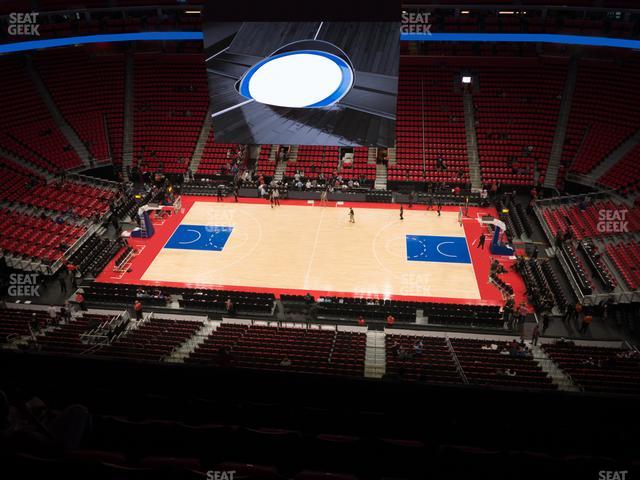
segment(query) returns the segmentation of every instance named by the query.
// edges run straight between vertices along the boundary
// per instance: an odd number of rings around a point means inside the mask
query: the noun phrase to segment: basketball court
[[[229,199],[217,203],[214,198],[184,196],[180,212],[155,222],[155,235],[148,239],[129,239],[138,252],[127,266],[127,272],[115,272],[111,262],[96,280],[102,282],[276,292],[280,293],[349,296],[415,300],[420,299],[466,303],[494,304],[504,301],[498,289],[487,282],[489,263],[489,238],[483,251],[474,244],[483,229],[475,219],[477,214],[492,213],[489,209],[472,208],[461,226],[458,207],[444,207],[440,215],[424,207],[404,208],[404,220],[399,219],[399,205],[389,204],[353,203],[321,205],[298,200],[282,201],[282,206],[271,208],[269,202],[261,199],[243,199],[238,204]],[[355,223],[349,223],[348,208],[354,207]]]

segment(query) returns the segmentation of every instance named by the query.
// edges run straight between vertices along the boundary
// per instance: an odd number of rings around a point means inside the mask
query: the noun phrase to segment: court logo
[[[601,233],[628,233],[629,231],[627,215],[629,209],[600,209],[598,215],[597,230]]]
[[[38,19],[39,13],[33,12],[30,13],[14,12],[9,14],[8,34],[12,36],[40,36]]]
[[[431,35],[431,26],[429,22],[431,12],[411,12],[403,11],[402,13],[400,30],[402,34],[414,34]]]
[[[38,274],[34,273],[26,274],[11,273],[9,279],[9,288],[8,286],[7,294],[12,297],[40,297],[39,289],[40,285],[38,283]]]
[[[428,274],[405,273],[401,275],[401,282],[400,295],[409,296],[421,296],[426,297],[431,296],[431,286],[433,282],[433,275]]]
[[[207,224],[211,226],[218,225],[231,225],[235,224],[235,216],[234,212],[226,209],[211,209],[207,215]]]

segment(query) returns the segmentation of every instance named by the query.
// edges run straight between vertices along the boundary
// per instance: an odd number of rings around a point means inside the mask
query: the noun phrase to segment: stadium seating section
[[[222,324],[191,355],[188,361],[192,362],[221,363],[220,347],[228,347],[231,357],[228,361],[233,365],[238,367],[320,374],[363,376],[364,372],[365,333],[317,329],[238,325],[230,324]],[[290,361],[291,365],[281,365],[281,361],[286,358]]]
[[[260,152],[257,164],[256,171],[257,175],[263,175],[267,177],[273,176],[276,166],[276,161],[270,159],[270,155],[272,147],[272,145],[267,144],[260,146]]]
[[[285,176],[290,178],[294,176],[296,172],[302,172],[304,178],[317,179],[321,173],[327,178],[331,176],[337,171],[339,156],[338,147],[324,146],[305,146],[301,145],[298,148],[296,161],[287,161]]]
[[[0,242],[0,248],[5,252],[14,254],[27,259],[40,260],[50,264],[61,258],[64,252],[76,242],[86,231],[85,227],[73,225],[64,222],[58,223],[52,218],[47,217],[43,218],[20,213],[3,208],[0,212],[0,228],[3,233]]]
[[[640,145],[637,145],[629,152],[600,178],[598,181],[603,186],[619,190],[621,194],[634,193],[638,190],[640,175],[639,169],[637,168],[640,163]]]
[[[640,393],[640,358],[624,358],[625,350],[605,347],[581,346],[570,344],[554,343],[556,344],[545,344],[544,349],[551,358],[580,386],[586,391],[629,393]]]
[[[477,53],[470,45],[429,47],[431,56],[419,60],[403,57],[400,70],[397,117],[397,151],[388,168],[388,181],[468,183],[469,179],[462,89],[458,77],[467,71],[475,77],[472,95],[475,111],[477,141],[482,179],[486,184],[498,179],[504,184],[526,185],[545,174],[568,65],[567,57],[539,56],[523,46],[480,46],[480,50],[491,57],[481,63],[471,57],[461,57]],[[30,67],[40,75],[62,115],[79,136],[95,161],[121,163],[123,146],[125,54],[117,50],[83,47],[34,53],[32,67],[20,56],[2,58],[4,70],[11,72],[2,79],[9,124],[1,125],[0,147],[42,169],[54,173],[84,165],[52,119],[29,74]],[[145,54],[142,47],[133,55],[134,111],[133,162],[144,170],[162,170],[167,173],[184,173],[191,159],[207,111],[208,91],[200,53],[173,53],[170,47],[159,55],[157,49]],[[578,63],[578,76],[562,159],[561,172],[588,173],[640,127],[640,96],[633,87],[637,82],[637,59],[622,57],[618,60],[582,58]],[[325,177],[338,170],[338,147],[300,146],[296,161],[289,162],[284,175],[290,177],[299,169],[312,179],[323,173]],[[639,179],[634,167],[640,150],[636,147],[598,180],[604,186],[635,192]],[[215,144],[212,131],[207,138],[197,174],[218,175],[227,162],[226,151],[236,145]],[[353,164],[344,164],[340,172],[345,178],[375,180],[376,169],[367,148],[355,148]],[[272,176],[276,162],[269,163],[270,145],[261,150],[257,172]],[[128,31],[127,20],[107,20],[108,27]],[[601,90],[614,93],[600,96]],[[446,168],[437,165],[440,157]],[[449,48],[456,52],[447,58]]]
[[[68,260],[84,275],[95,277],[104,269],[109,261],[114,257],[116,253],[122,249],[122,245],[118,241],[100,238],[96,235],[92,235]]]
[[[636,242],[621,242],[614,244],[608,244],[606,247],[606,252],[624,279],[630,290],[637,290],[640,286],[640,245]]]
[[[206,114],[208,102],[208,89],[201,55],[188,55],[168,54],[159,56],[155,53],[135,54],[134,73],[134,162],[141,163],[143,169],[158,170],[168,173],[183,173],[189,164]]]
[[[197,172],[197,174],[210,176],[222,174],[223,167],[226,174],[229,175],[229,164],[236,159],[237,145],[231,144],[215,143],[213,129],[211,129],[205,145]]]
[[[114,190],[78,182],[68,181],[49,184],[40,184],[30,189],[19,199],[20,203],[44,209],[58,212],[71,213],[79,217],[88,217],[105,214],[109,209],[109,202],[114,198],[115,194]]]
[[[389,164],[388,177],[389,181],[468,182],[468,167],[462,94],[455,90],[454,77],[457,69],[446,65],[416,64],[409,64],[401,64],[398,89],[396,143],[397,141],[396,165]],[[437,163],[439,156],[445,161],[446,170],[439,169]],[[462,171],[462,177],[457,176]]]
[[[225,303],[228,298],[232,299],[237,313],[270,315],[273,311],[275,298],[273,294],[224,290],[205,290],[171,287],[151,288],[134,285],[95,283],[85,288],[85,298],[89,304],[115,304],[123,306],[130,306],[138,297],[145,305],[156,306],[166,306],[172,295],[183,297],[179,300],[181,305],[193,309],[219,313],[226,311]]]
[[[352,163],[342,163],[342,167],[339,173],[342,175],[345,180],[351,179],[360,181],[362,179],[369,181],[375,180],[376,174],[376,166],[375,161],[369,161],[369,148],[365,147],[355,147],[353,152],[354,156]]]
[[[90,349],[92,346],[82,342],[81,337],[86,332],[91,329],[92,325],[96,325],[107,321],[111,318],[109,315],[93,314],[84,314],[83,316],[74,318],[70,321],[60,325],[49,328],[41,334],[37,336],[37,342],[37,346],[33,347],[39,351],[54,354],[72,354],[81,355]],[[36,342],[30,341],[33,346]]]
[[[106,347],[95,350],[94,355],[139,360],[158,361],[169,355],[184,342],[196,333],[198,329],[202,327],[202,322],[193,321],[153,318],[129,330],[116,339]]]
[[[477,77],[478,86],[473,88],[473,99],[475,107],[476,133],[483,180],[489,182],[496,180],[509,184],[530,185],[534,180],[534,171],[544,174],[552,145],[567,68],[566,59],[509,59],[472,65],[468,67]]]
[[[37,55],[35,65],[62,114],[83,141],[97,163],[107,162],[112,158],[116,164],[121,163],[123,134],[124,98],[124,54],[110,53],[103,54],[78,48],[42,52]]]
[[[416,322],[416,310],[421,309],[425,318],[432,324],[455,326],[478,326],[492,328],[502,328],[503,323],[498,306],[469,305],[461,304],[444,304],[432,302],[417,302],[394,300],[381,300],[364,298],[334,297],[320,297],[317,303],[319,316],[330,318],[356,318],[361,315],[370,320],[385,320],[388,315],[392,315],[399,321]]]
[[[637,60],[630,56],[618,59],[598,60],[584,59],[580,61],[577,81],[567,131],[567,135],[563,152],[563,163],[576,173],[586,174],[594,168],[621,143],[640,128],[640,92],[634,87],[640,79],[640,71]]]
[[[28,73],[27,66],[23,57],[5,56],[0,60],[0,66],[4,72],[0,82],[0,102],[3,106],[3,114],[0,120],[0,146],[15,155],[28,161],[42,169],[53,173],[82,166],[82,162],[73,149],[69,147],[69,142],[58,128],[50,115],[46,105],[39,95],[33,82]]]
[[[14,336],[22,336],[30,334],[29,325],[36,318],[39,325],[45,325],[49,317],[48,313],[45,311],[34,312],[30,310],[23,310],[0,308],[0,344],[5,343]]]
[[[0,156],[0,200],[4,201],[13,202],[21,199],[27,189],[27,185],[31,172],[27,169],[19,164],[6,159]]]
[[[458,360],[464,374],[470,383],[488,385],[508,386],[526,388],[557,388],[551,383],[551,379],[531,357],[520,358],[503,354],[507,346],[493,341],[458,338],[450,338],[452,349]],[[515,373],[514,377],[496,373],[500,371],[508,370]],[[498,349],[492,349],[491,344],[498,344]]]
[[[386,334],[386,372],[390,375],[402,375],[402,379],[425,381],[439,383],[463,383],[463,379],[455,362],[451,350],[448,345],[446,339],[437,337],[427,337],[408,335]],[[414,346],[418,341],[422,341],[422,353],[406,359],[399,358],[398,354],[393,352],[396,348],[400,348],[406,352],[414,353]]]
[[[640,231],[640,209],[622,204],[609,200],[591,202],[583,211],[577,204],[558,205],[550,206],[543,209],[544,218],[554,236],[559,231],[563,233],[570,230],[575,238],[579,240],[596,237],[622,233],[631,233]],[[624,231],[615,231],[605,228],[598,228],[605,225],[601,222],[612,221],[628,221]]]

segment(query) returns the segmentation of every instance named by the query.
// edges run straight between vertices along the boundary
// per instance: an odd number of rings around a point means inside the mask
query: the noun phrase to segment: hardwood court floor
[[[332,201],[327,207],[312,206],[301,200],[282,200],[282,207],[271,209],[266,200],[242,198],[238,204],[229,199],[219,203],[212,197],[182,196],[182,211],[157,223],[155,236],[148,239],[128,239],[137,252],[124,271],[115,272],[113,259],[95,281],[111,283],[272,292],[277,295],[310,293],[315,296],[331,295],[478,304],[504,304],[500,290],[487,281],[491,256],[488,251],[489,237],[485,250],[476,248],[477,238],[484,229],[477,220],[477,216],[496,215],[495,209],[472,207],[461,228],[457,221],[458,207],[444,207],[440,219],[434,211],[427,211],[423,205],[405,209],[404,220],[399,221],[399,205],[371,203],[348,203],[336,206]],[[472,263],[456,263],[436,261],[415,261],[415,244],[411,262],[407,258],[410,247],[407,237],[430,236],[446,237],[443,241],[457,244],[457,253],[466,255]],[[217,251],[167,248],[183,242],[190,244],[192,239],[178,238],[181,229],[200,228],[204,235],[207,227],[233,227],[223,248]],[[524,299],[525,287],[521,277],[511,270],[513,259],[498,258],[508,271],[502,278],[514,288],[517,302]],[[348,224],[348,206],[355,207],[356,224]],[[452,245],[438,245],[443,247],[442,253],[450,255]],[[448,260],[441,255],[437,260]]]
[[[481,299],[472,263],[445,263],[426,261],[407,261],[406,235],[424,235],[450,237],[464,237],[464,231],[457,221],[457,212],[443,212],[439,218],[434,211],[405,211],[404,220],[400,220],[398,210],[355,208],[356,223],[348,223],[348,208],[288,205],[272,208],[267,204],[221,203],[196,201],[180,223],[190,225],[234,227],[222,251],[191,250],[179,248],[162,248],[140,279],[150,281],[321,291],[346,292],[368,294]]]

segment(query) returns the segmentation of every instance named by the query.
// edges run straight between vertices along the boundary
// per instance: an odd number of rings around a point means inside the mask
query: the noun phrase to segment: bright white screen
[[[327,98],[338,88],[342,80],[342,72],[339,66],[332,60],[323,56],[305,53],[284,56],[273,59],[258,68],[250,79],[248,87],[251,95],[257,102],[279,106],[297,108],[307,107]]]

